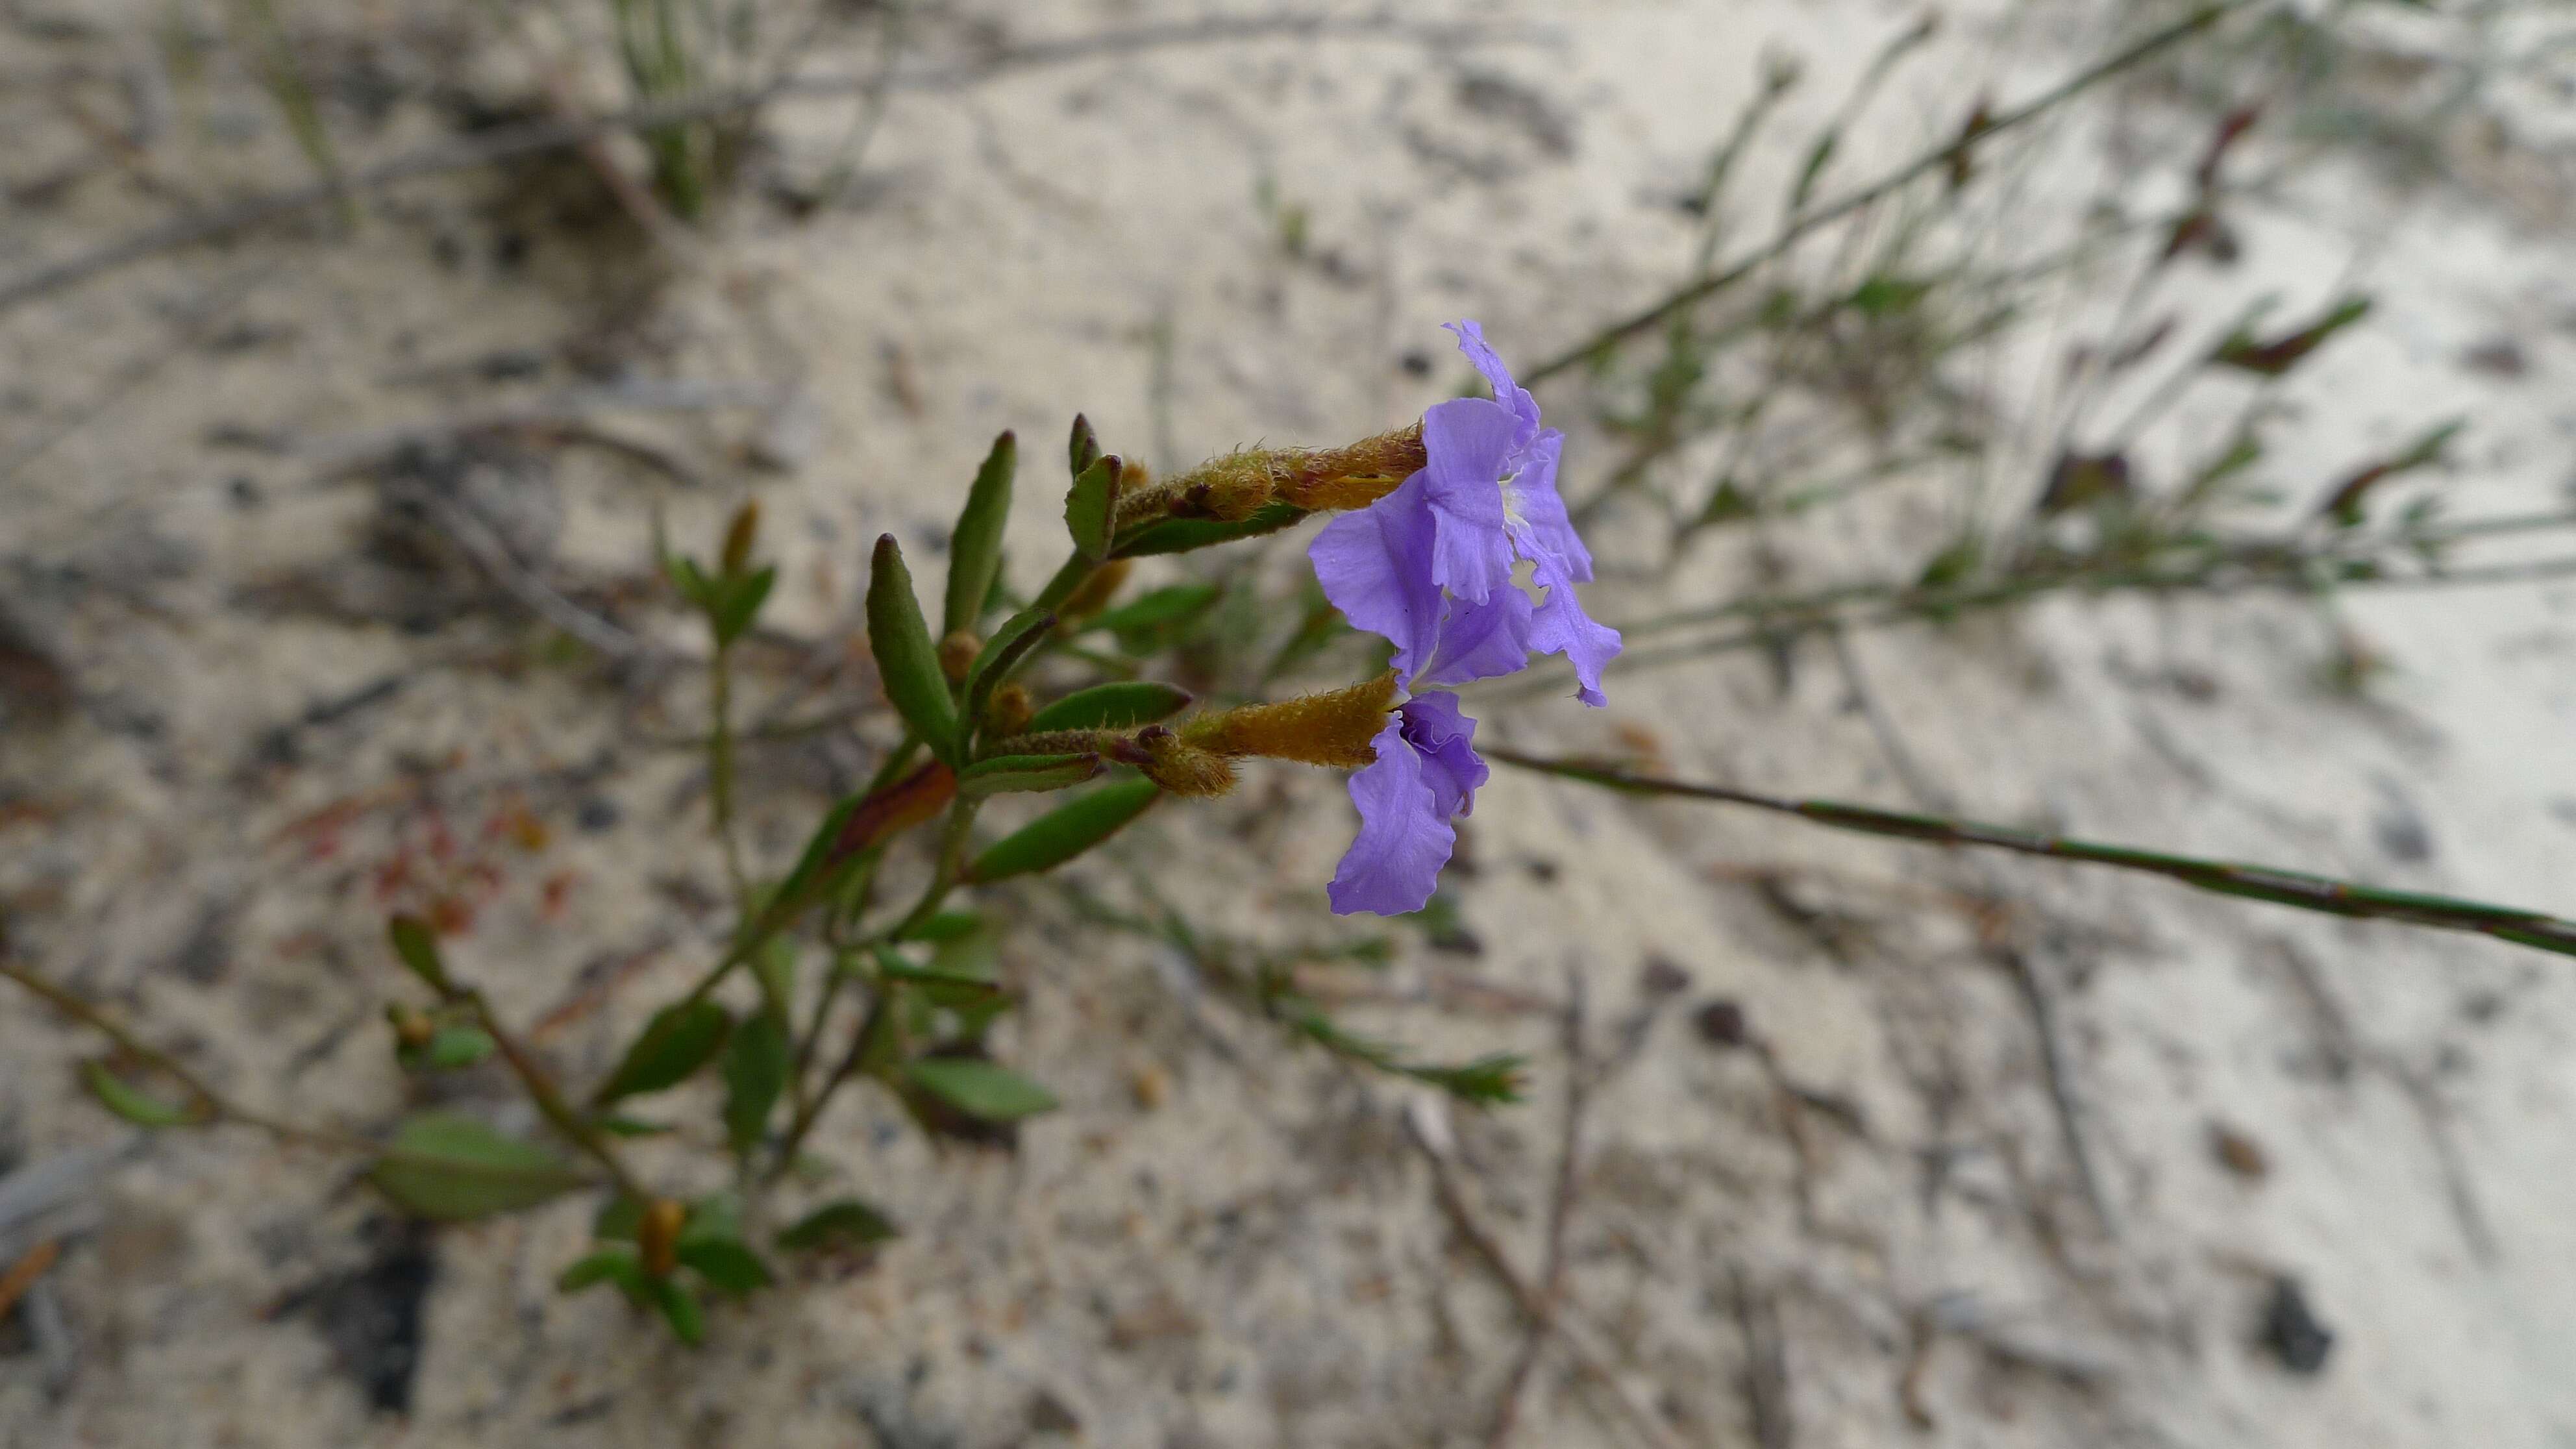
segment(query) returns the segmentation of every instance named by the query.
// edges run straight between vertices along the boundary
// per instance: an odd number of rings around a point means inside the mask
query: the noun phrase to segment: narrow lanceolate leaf
[[[1075,549],[1083,558],[1096,562],[1108,558],[1112,540],[1120,460],[1112,454],[1096,458],[1076,477],[1066,499],[1065,519]]]
[[[683,1344],[694,1347],[703,1343],[705,1334],[702,1310],[695,1296],[669,1277],[647,1279],[647,1295]]]
[[[1084,415],[1078,414],[1072,424],[1068,450],[1071,476],[1078,478],[1100,458],[1101,452],[1094,430]]]
[[[388,932],[391,944],[399,960],[428,986],[444,995],[450,988],[433,932],[426,922],[411,915],[397,915],[389,921]]]
[[[697,1272],[720,1291],[739,1296],[771,1285],[775,1280],[764,1262],[738,1238],[684,1240],[677,1247],[678,1262]]]
[[[719,645],[731,645],[748,630],[775,584],[776,569],[773,564],[748,575],[732,576],[713,589],[707,609],[712,632]]]
[[[465,1026],[446,1026],[438,1028],[421,1053],[422,1063],[433,1070],[457,1070],[477,1064],[491,1055],[496,1048],[495,1039],[479,1029]]]
[[[645,1290],[645,1276],[640,1262],[633,1252],[622,1248],[608,1248],[594,1252],[572,1263],[559,1275],[556,1285],[558,1292],[568,1295],[576,1294],[604,1282],[615,1282],[631,1298],[641,1297]]]
[[[780,1232],[775,1240],[780,1250],[801,1252],[825,1249],[857,1249],[898,1237],[901,1231],[876,1207],[855,1199],[841,1199],[821,1207]]]
[[[931,762],[863,799],[842,821],[831,854],[834,859],[848,859],[930,819],[947,806],[955,792],[956,775],[947,764]]]
[[[684,1080],[711,1061],[725,1042],[733,1022],[728,1012],[714,1002],[700,1001],[666,1007],[655,1014],[596,1095],[601,1105],[629,1096],[663,1090]]]
[[[1075,799],[1038,818],[982,853],[967,872],[971,880],[987,882],[1054,868],[1100,844],[1148,809],[1159,796],[1159,788],[1146,779],[1115,783]]]
[[[503,1135],[477,1119],[453,1113],[425,1113],[407,1120],[367,1173],[368,1179],[398,1205],[420,1216],[442,1219],[465,1219],[535,1206],[582,1184],[582,1173],[545,1148]]]
[[[957,721],[948,688],[896,540],[888,533],[876,542],[866,603],[870,642],[888,698],[914,732],[936,754],[953,763],[958,745]]]
[[[1050,610],[1030,608],[1008,620],[982,648],[968,669],[966,692],[966,718],[980,725],[992,695],[1044,641],[1055,626],[1056,615]]]
[[[2288,372],[2338,332],[2367,316],[2372,304],[2367,297],[2345,299],[2310,325],[2265,342],[2240,329],[2225,339],[2211,356],[2211,362],[2275,378]]]
[[[913,1083],[961,1111],[986,1122],[1015,1121],[1054,1109],[1059,1102],[1046,1088],[994,1063],[970,1057],[917,1059],[907,1067],[907,1075]]]
[[[963,796],[978,797],[1010,792],[1035,792],[1065,789],[1093,778],[1102,768],[1101,758],[1096,754],[1007,755],[980,762],[959,774],[959,791]]]
[[[1271,503],[1242,520],[1166,519],[1145,524],[1115,543],[1114,557],[1133,558],[1184,552],[1269,534],[1292,526],[1307,516],[1303,511],[1287,504]]]
[[[1094,616],[1082,624],[1084,629],[1120,633],[1178,621],[1201,611],[1216,600],[1222,590],[1211,584],[1177,584],[1153,590],[1125,604]]]
[[[737,1153],[747,1152],[762,1140],[770,1114],[787,1086],[793,1054],[778,1016],[766,1010],[750,1017],[733,1034],[722,1069],[727,1093],[723,1113],[730,1141]]]
[[[1029,734],[1072,730],[1133,728],[1171,717],[1193,702],[1194,696],[1177,686],[1156,681],[1114,681],[1078,691],[1041,708],[1023,729]]]
[[[999,570],[1003,529],[1010,507],[1016,462],[1015,435],[1007,430],[998,436],[971,487],[952,534],[942,636],[974,628]]]
[[[92,1061],[84,1064],[83,1075],[86,1084],[102,1105],[119,1117],[138,1126],[153,1128],[191,1125],[205,1120],[203,1113],[167,1103],[132,1086],[116,1076],[102,1062]]]

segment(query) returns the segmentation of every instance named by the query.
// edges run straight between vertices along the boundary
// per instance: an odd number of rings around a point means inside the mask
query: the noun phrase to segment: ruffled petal
[[[1376,761],[1350,777],[1349,794],[1360,815],[1360,828],[1327,890],[1334,913],[1371,912],[1382,915],[1402,915],[1424,907],[1455,844],[1455,831],[1424,776],[1423,761],[1403,738],[1404,721],[1400,716],[1375,738]]]
[[[1499,483],[1516,448],[1516,419],[1504,408],[1482,399],[1455,399],[1427,409],[1422,422],[1427,463],[1421,474],[1437,525],[1431,557],[1430,579],[1460,597],[1478,603],[1510,583],[1514,557]]]
[[[1519,386],[1506,365],[1487,343],[1477,322],[1470,318],[1454,324],[1444,324],[1458,339],[1460,349],[1491,386],[1495,400],[1513,413],[1519,425],[1518,434],[1523,440],[1538,429],[1540,413],[1534,398]]]
[[[1529,662],[1533,601],[1520,588],[1508,586],[1497,590],[1483,604],[1452,600],[1428,659],[1417,673],[1403,677],[1407,687],[1461,684],[1481,679],[1498,678],[1519,672]]]
[[[1537,435],[1518,476],[1505,486],[1508,509],[1515,519],[1514,542],[1520,553],[1534,562],[1543,558],[1555,558],[1562,574],[1580,584],[1594,577],[1593,559],[1574,528],[1556,484],[1564,434],[1550,428]]]
[[[1421,775],[1444,819],[1472,813],[1474,791],[1489,779],[1489,768],[1471,747],[1477,721],[1464,715],[1456,697],[1442,691],[1415,696],[1399,708],[1403,737],[1413,745],[1421,760]]]
[[[1535,608],[1529,642],[1535,652],[1563,654],[1574,667],[1579,680],[1578,697],[1595,708],[1607,703],[1599,684],[1602,670],[1623,648],[1619,632],[1591,619],[1583,609],[1562,561],[1549,556],[1535,559],[1535,580],[1547,593]]]
[[[1355,628],[1383,636],[1396,646],[1394,663],[1400,677],[1409,678],[1429,660],[1438,638],[1446,604],[1432,574],[1431,557],[1437,526],[1430,509],[1425,478],[1419,472],[1390,495],[1364,509],[1334,517],[1310,545],[1309,554],[1324,594]]]

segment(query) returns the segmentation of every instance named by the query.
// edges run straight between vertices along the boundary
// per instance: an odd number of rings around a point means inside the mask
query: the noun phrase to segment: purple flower
[[[1454,695],[1436,691],[1407,700],[1373,742],[1377,760],[1351,777],[1348,790],[1361,815],[1360,833],[1342,859],[1328,892],[1334,912],[1401,915],[1423,908],[1456,842],[1451,818],[1471,813],[1474,791],[1488,779],[1488,768],[1471,747],[1476,721],[1464,716]]]
[[[1532,652],[1562,654],[1575,666],[1583,702],[1601,706],[1600,671],[1621,649],[1619,634],[1585,615],[1573,586],[1593,578],[1592,560],[1572,526],[1555,483],[1564,435],[1541,426],[1537,404],[1485,342],[1478,324],[1464,320],[1449,329],[1494,390],[1494,400],[1463,398],[1435,405],[1422,418],[1427,464],[1386,499],[1329,523],[1309,551],[1326,596],[1355,627],[1385,636],[1396,647],[1394,664],[1405,684],[1454,684],[1518,672]],[[1533,600],[1513,579],[1519,562],[1527,562],[1543,597]]]

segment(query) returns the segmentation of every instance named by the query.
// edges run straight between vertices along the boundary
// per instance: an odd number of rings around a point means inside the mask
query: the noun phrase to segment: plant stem
[[[2005,131],[2020,127],[2096,86],[2214,25],[2220,18],[2249,4],[2252,0],[2219,0],[2115,53],[2020,107],[1996,116],[1988,126],[1921,155],[1882,178],[1792,219],[1761,247],[1724,270],[1702,276],[1641,311],[1612,324],[1521,377],[1522,386],[1531,386],[1578,366],[1601,350],[1654,327],[1671,315],[1736,284],[1816,230],[1871,205]]]
[[[711,726],[708,744],[712,825],[722,847],[725,867],[740,910],[748,907],[749,887],[733,820],[735,755],[730,716],[731,675],[731,645],[720,642],[715,651],[711,667]]]
[[[520,1079],[531,1099],[552,1126],[571,1143],[601,1163],[623,1194],[640,1200],[647,1196],[602,1133],[571,1106],[545,1068],[507,1031],[479,988],[452,988],[447,999],[470,1010],[483,1031],[491,1037],[510,1069]]]
[[[2002,826],[1826,800],[1779,797],[1751,791],[1644,776],[1581,760],[1534,756],[1499,747],[1485,747],[1482,756],[1520,768],[1634,793],[1681,796],[1793,815],[1830,827],[1945,846],[1978,846],[2055,859],[2103,865],[2164,876],[2202,890],[2351,918],[2388,919],[2425,927],[2476,933],[2559,954],[2576,955],[2576,922],[2538,912],[2449,897],[2390,890],[2260,865],[2215,861],[2043,835]]]
[[[284,1139],[355,1150],[372,1150],[361,1138],[332,1129],[307,1128],[248,1109],[230,1100],[168,1054],[149,1045],[102,1008],[26,966],[0,958],[0,975],[17,982],[21,987],[107,1037],[116,1046],[179,1083],[197,1099],[200,1109],[215,1119],[228,1119],[261,1129]]]

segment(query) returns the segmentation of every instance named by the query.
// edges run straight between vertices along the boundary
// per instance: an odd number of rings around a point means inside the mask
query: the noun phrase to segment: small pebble
[[[2297,1279],[2285,1274],[2275,1278],[2264,1312],[2260,1340],[2291,1372],[2309,1376],[2321,1372],[2334,1342],[2334,1333],[2316,1318]]]

